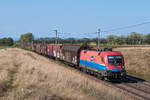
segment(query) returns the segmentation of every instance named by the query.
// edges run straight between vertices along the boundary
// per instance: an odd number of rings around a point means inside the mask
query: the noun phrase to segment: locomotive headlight
[[[125,66],[122,66],[122,69],[125,69]]]
[[[122,70],[125,70],[125,66],[122,66]]]

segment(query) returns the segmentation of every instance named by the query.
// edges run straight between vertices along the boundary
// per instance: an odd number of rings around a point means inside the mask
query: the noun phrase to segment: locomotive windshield
[[[114,55],[112,56],[108,56],[108,64],[111,65],[121,65],[122,63],[122,57],[118,55]]]

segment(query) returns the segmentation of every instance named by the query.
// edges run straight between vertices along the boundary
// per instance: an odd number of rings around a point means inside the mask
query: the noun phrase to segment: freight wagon
[[[81,45],[83,46],[77,45],[63,45],[61,49],[61,56],[62,54],[61,59],[62,60],[71,64],[73,64],[77,66],[79,65],[80,59],[80,51],[86,49],[90,48],[87,46],[85,46]]]
[[[48,45],[44,44],[42,45],[41,46],[41,54],[43,55],[47,55],[47,46]]]
[[[56,45],[54,44],[48,44],[47,47],[47,51],[46,49],[47,53],[47,56],[54,58],[56,57]],[[59,44],[57,46],[57,57],[60,58],[61,54],[61,50],[62,46],[63,45]]]
[[[42,49],[41,51],[42,48],[42,44],[36,44],[35,48],[32,49],[36,49],[34,51],[40,54],[41,54]]]

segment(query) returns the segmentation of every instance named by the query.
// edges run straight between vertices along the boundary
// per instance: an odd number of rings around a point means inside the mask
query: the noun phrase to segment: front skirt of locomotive
[[[126,77],[126,71],[124,70],[120,71],[107,71],[105,75],[109,80],[122,79]]]

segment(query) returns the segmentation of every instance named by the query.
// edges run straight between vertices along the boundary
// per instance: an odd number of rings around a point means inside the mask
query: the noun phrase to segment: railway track
[[[127,75],[126,79],[127,78],[129,80],[136,81],[137,82],[141,82],[141,83],[146,85],[150,87],[150,81],[149,80],[145,80],[141,78],[139,78],[135,76],[131,75]]]
[[[127,96],[129,93],[131,97],[137,100],[150,100],[150,94],[145,91],[142,90],[138,88],[135,88],[134,86],[127,84],[114,84],[114,86],[118,88],[124,90],[122,91],[128,92]]]
[[[114,84],[115,86],[123,89],[139,97],[141,97],[141,99],[148,100],[150,100],[150,88],[147,84],[146,86],[143,82],[145,81],[142,82],[140,81],[131,80],[130,78],[130,80],[127,78],[123,80],[118,84]]]

